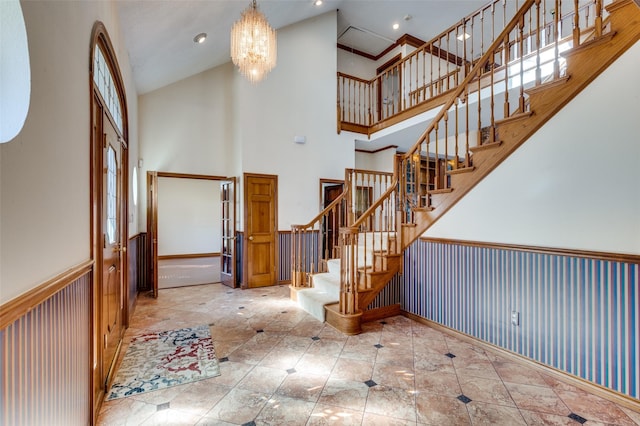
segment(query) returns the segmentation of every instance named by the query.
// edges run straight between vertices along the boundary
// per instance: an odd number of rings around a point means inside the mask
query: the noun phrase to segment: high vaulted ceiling
[[[132,68],[137,91],[142,94],[230,61],[229,47],[231,27],[246,7],[250,5],[250,0],[118,0],[117,4],[121,28]],[[258,6],[276,30],[302,20],[338,9],[338,36],[344,33],[350,26],[358,29],[360,34],[347,33],[338,41],[360,51],[376,54],[406,33],[427,41],[467,15],[487,4],[489,0],[325,0],[321,6],[315,6],[313,0],[258,0]],[[192,39],[201,32],[208,33],[207,41],[199,46]],[[400,24],[397,30],[392,29],[394,23]]]

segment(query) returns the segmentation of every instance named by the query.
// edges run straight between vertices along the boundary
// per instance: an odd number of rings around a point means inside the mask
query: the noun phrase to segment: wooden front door
[[[122,335],[123,329],[124,294],[123,287],[123,261],[126,254],[126,241],[123,236],[122,198],[123,194],[122,177],[122,145],[117,133],[109,119],[105,116],[103,120],[104,126],[103,176],[102,181],[102,218],[103,242],[101,300],[101,326],[103,349],[102,378],[108,383]]]
[[[236,284],[235,264],[236,260],[235,255],[236,249],[235,226],[235,177],[228,181],[223,181],[220,185],[221,210],[221,251],[220,260],[221,264],[220,273],[220,281],[225,285],[234,288]]]
[[[243,286],[250,288],[274,285],[277,281],[276,277],[277,195],[277,176],[244,174],[244,195],[245,251]]]

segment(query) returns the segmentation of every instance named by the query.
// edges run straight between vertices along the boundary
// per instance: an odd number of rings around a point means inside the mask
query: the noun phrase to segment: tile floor
[[[573,386],[401,316],[366,324],[362,334],[348,337],[317,321],[290,301],[288,286],[246,290],[230,289],[219,284],[161,290],[157,301],[144,295],[139,298],[131,326],[127,331],[122,354],[131,337],[146,331],[160,331],[210,323],[215,349],[221,365],[221,375],[210,379],[104,403],[99,418],[99,425],[508,425],[640,425],[640,403],[635,411],[583,391]]]

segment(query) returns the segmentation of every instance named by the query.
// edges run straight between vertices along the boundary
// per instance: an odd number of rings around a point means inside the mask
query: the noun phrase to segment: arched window
[[[114,77],[114,72],[113,68],[117,66],[113,62],[107,60],[109,51],[107,48],[109,43],[105,31],[98,34],[93,52],[92,67],[93,81],[104,102],[104,105],[108,110],[115,125],[122,135],[124,135],[124,108],[120,93],[123,93],[123,88],[116,84],[117,80]],[[101,24],[97,25],[101,28],[103,28]]]
[[[0,77],[0,115],[0,143],[4,143],[13,139],[21,131],[27,116],[30,101],[31,79],[28,43],[24,18],[19,0],[1,0],[0,5]]]

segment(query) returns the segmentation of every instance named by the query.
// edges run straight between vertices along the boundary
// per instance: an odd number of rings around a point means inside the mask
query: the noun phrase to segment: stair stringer
[[[413,214],[413,223],[400,227],[402,250],[407,248],[484,178],[585,88],[613,62],[640,39],[640,8],[631,0],[619,0],[608,6],[610,15],[611,31],[563,54],[567,61],[567,78],[552,81],[529,90],[530,113],[522,113],[496,123],[496,133],[499,137],[499,143],[491,144],[491,148],[479,150],[473,153],[472,160],[474,170],[468,173],[450,174],[452,192],[431,195],[431,209],[414,209]]]
[[[366,311],[368,307],[391,280],[400,270],[402,254],[381,254],[375,256],[380,256],[385,258],[386,268],[375,272],[366,272],[367,277],[366,278],[370,283],[369,288],[365,290],[360,289],[358,295],[359,299],[358,303],[362,310]]]

